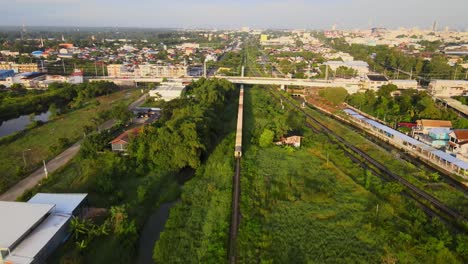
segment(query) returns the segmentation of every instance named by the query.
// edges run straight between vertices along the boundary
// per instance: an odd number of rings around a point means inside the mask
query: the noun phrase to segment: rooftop
[[[444,127],[451,128],[452,126],[452,125],[451,121],[443,120],[431,120],[421,119],[423,120],[418,120],[416,121],[419,126],[428,127]]]
[[[52,204],[33,204],[17,202],[6,202],[0,201],[0,212],[2,212],[2,217],[0,217],[0,248],[12,248],[46,216],[55,206]]]
[[[25,239],[13,250],[6,260],[11,261],[16,264],[26,264],[33,263],[34,259],[39,253],[50,241],[60,229],[62,229],[72,216],[66,215],[61,215],[55,214],[48,217]]]
[[[457,129],[453,131],[459,141],[463,141],[468,140],[468,129]]]
[[[387,77],[383,76],[385,75],[380,75],[371,74],[367,75],[367,76],[370,81],[382,81],[380,82],[385,81],[383,82],[387,81],[388,81]]]
[[[66,194],[44,193],[38,193],[26,203],[33,204],[55,204],[55,207],[52,212],[60,214],[67,214],[71,215],[76,208],[87,198],[87,194]]]
[[[135,135],[139,134],[142,130],[142,127],[136,127],[138,128],[131,129],[124,132],[117,137],[109,143],[113,144],[117,143],[121,141],[127,142],[128,144],[130,135]]]

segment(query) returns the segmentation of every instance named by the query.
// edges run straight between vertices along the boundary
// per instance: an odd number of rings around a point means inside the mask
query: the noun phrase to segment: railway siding
[[[389,176],[401,184],[409,191],[414,194],[418,197],[426,201],[437,210],[445,215],[449,216],[452,220],[465,222],[466,224],[467,220],[466,217],[446,205],[431,195],[422,190],[402,177],[396,174],[391,171],[384,165],[379,162],[368,155],[363,151],[354,146],[323,124],[318,120],[306,112],[293,102],[291,102],[292,99],[286,97],[279,93],[278,93],[288,104],[304,114],[307,118],[315,124],[324,132],[328,135],[334,138],[357,155],[363,158],[368,163],[376,168],[383,173]]]

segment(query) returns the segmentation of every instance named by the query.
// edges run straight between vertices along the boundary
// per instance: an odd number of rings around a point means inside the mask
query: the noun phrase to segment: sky
[[[395,28],[400,27],[411,27],[430,28],[436,19],[440,29],[447,27],[454,29],[468,30],[468,0],[343,0],[218,0],[32,0],[10,0],[1,2],[0,25],[14,26],[24,24],[28,26],[67,26],[88,27],[101,26],[124,27],[167,28],[238,28],[244,26],[248,26],[252,28],[286,28],[309,29],[326,29],[336,25],[337,29],[345,29],[379,27]]]

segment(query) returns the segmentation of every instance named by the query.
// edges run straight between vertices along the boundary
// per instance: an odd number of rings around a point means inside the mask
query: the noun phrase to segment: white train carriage
[[[239,99],[238,113],[237,124],[236,137],[235,146],[235,150],[234,154],[235,158],[240,158],[242,155],[242,138],[243,118],[243,104],[244,90],[243,85],[241,85]]]

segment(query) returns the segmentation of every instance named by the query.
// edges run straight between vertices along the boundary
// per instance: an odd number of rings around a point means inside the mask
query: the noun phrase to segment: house
[[[413,132],[412,130],[413,135],[420,134],[428,135],[430,130],[434,128],[452,128],[452,124],[451,121],[441,120],[431,120],[423,119],[421,120],[417,120],[416,122],[417,126],[413,127]]]
[[[112,151],[117,152],[125,152],[127,151],[127,147],[130,142],[131,138],[134,137],[140,133],[142,129],[143,128],[139,127],[137,128],[131,129],[124,132],[117,137],[113,140],[110,143],[112,147]]]
[[[468,160],[468,129],[457,129],[455,130],[454,130],[449,134],[450,138],[448,147],[450,151],[451,151],[456,154],[457,158],[459,158],[463,160]]]
[[[280,141],[274,143],[277,145],[288,145],[296,147],[300,147],[301,143],[301,139],[304,137],[298,136],[292,136],[288,137],[282,137]]]

